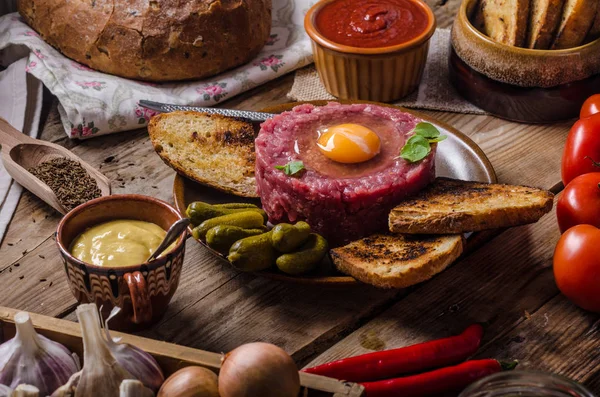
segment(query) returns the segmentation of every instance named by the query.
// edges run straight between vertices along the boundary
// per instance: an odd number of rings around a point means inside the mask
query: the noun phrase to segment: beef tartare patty
[[[256,150],[256,180],[263,207],[272,223],[307,221],[315,231],[327,238],[332,245],[343,244],[382,230],[386,229],[389,211],[402,199],[422,189],[434,179],[435,144],[426,158],[416,163],[410,163],[399,157],[400,150],[411,135],[414,128],[421,120],[397,109],[366,104],[342,105],[338,103],[330,103],[325,106],[301,105],[265,121],[255,142]],[[345,164],[334,161],[324,155],[317,145],[320,132],[329,127],[344,123],[353,123],[367,127],[377,134],[381,142],[379,153],[370,160],[355,164]],[[277,167],[294,161],[302,161],[306,169],[295,175],[288,175]]]

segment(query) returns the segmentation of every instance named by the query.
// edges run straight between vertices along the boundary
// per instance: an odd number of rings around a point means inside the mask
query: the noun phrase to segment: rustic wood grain
[[[209,294],[194,301],[174,302],[164,319],[150,330],[140,334],[156,339],[165,340],[211,351],[228,351],[243,343],[259,340],[277,344],[299,360],[314,353],[315,346],[331,343],[337,336],[379,310],[402,292],[378,290],[370,286],[338,287],[312,286],[279,282],[246,274],[240,274]]]
[[[558,236],[554,214],[550,214],[538,224],[507,230],[432,280],[407,291],[380,291],[367,286],[336,289],[288,284],[239,273],[211,256],[192,240],[187,241],[186,259],[179,288],[163,320],[142,335],[213,351],[227,351],[244,342],[263,340],[281,345],[301,364],[314,364],[362,352],[398,346],[457,333],[474,320],[488,323],[482,354],[506,358],[521,358],[527,367],[557,371],[587,382],[591,388],[599,389],[597,318],[575,309],[559,295],[554,285],[550,267],[553,249]],[[51,237],[60,216],[26,191],[21,199],[17,212],[0,247],[0,304],[34,312],[74,319],[73,310],[76,303],[69,290],[62,265]],[[493,117],[426,111],[430,115],[446,122],[471,137],[486,152],[502,182],[560,189],[560,159],[569,124],[530,125],[507,122]],[[171,201],[172,171],[155,155],[144,130],[131,131],[86,141],[73,141],[66,138],[55,111],[51,111],[42,138],[65,146],[99,169],[111,180],[114,193],[141,193]],[[226,102],[219,106],[254,110],[288,101],[286,95],[293,81],[292,73]],[[426,0],[436,12],[438,27],[450,27],[461,0]],[[520,337],[527,338],[528,343],[513,342]],[[546,313],[553,322],[545,325]]]
[[[596,314],[586,312],[576,307],[560,294],[557,294],[534,313],[525,313],[522,320],[518,326],[493,340],[477,353],[476,358],[492,357],[502,360],[519,359],[519,369],[535,370],[561,374],[582,383],[597,396],[600,392],[600,350],[599,346],[600,334],[600,317]]]

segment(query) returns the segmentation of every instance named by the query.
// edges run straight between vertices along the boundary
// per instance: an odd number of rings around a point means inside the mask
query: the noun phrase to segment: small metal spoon
[[[165,237],[159,246],[154,252],[147,260],[146,262],[149,262],[157,257],[178,238],[191,222],[189,218],[183,218],[174,223],[169,229],[166,234]]]

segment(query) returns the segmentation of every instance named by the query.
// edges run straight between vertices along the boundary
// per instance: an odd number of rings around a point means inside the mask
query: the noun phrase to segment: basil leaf
[[[292,161],[283,166],[276,166],[273,168],[280,170],[282,170],[286,175],[291,176],[295,176],[302,172],[305,168],[303,162],[301,161]]]
[[[440,136],[440,132],[439,131],[436,127],[429,123],[425,122],[419,122],[415,127],[413,131],[414,131],[415,135],[418,135],[428,139],[434,139]]]
[[[410,162],[416,162],[424,159],[431,151],[431,144],[443,141],[447,138],[447,136],[441,135],[438,129],[430,123],[424,122],[420,122],[415,127],[413,131],[414,135],[409,138],[401,150],[400,157]]]
[[[410,138],[409,138],[405,145],[402,149],[400,153],[400,157],[410,162],[416,162],[421,160],[425,158],[431,151],[431,147],[429,141],[425,138],[419,135],[414,135]]]

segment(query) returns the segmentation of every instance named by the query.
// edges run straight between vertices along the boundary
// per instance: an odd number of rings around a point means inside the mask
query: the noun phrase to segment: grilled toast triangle
[[[522,47],[525,43],[526,39],[530,4],[530,0],[480,0],[474,18],[476,27],[495,41],[506,45]]]
[[[352,276],[360,281],[382,288],[405,288],[427,280],[442,271],[455,261],[462,253],[464,249],[464,239],[462,235],[431,236],[411,236],[387,234],[377,234],[353,242],[348,245],[330,250],[332,261],[338,270]]]
[[[599,2],[598,10],[595,18],[591,28],[586,39],[590,41],[595,39],[600,38],[600,4]]]
[[[416,195],[402,202],[391,211],[389,217],[389,230],[395,233],[416,234],[452,234],[516,226],[536,222],[539,218],[552,209],[554,194],[544,190],[522,186],[469,182],[446,178],[437,178],[433,183]]]
[[[533,49],[549,49],[561,19],[562,11],[565,4],[565,0],[532,0],[531,4],[529,26],[527,41],[527,47]]]
[[[600,2],[597,0],[566,0],[562,15],[561,21],[553,43],[550,49],[563,49],[575,47],[581,45],[585,39],[594,21]]]
[[[235,119],[219,115],[185,111],[179,111],[170,113],[164,113],[152,118],[148,126],[148,130],[151,141],[156,151],[166,164],[188,178],[223,191],[243,197],[258,197],[256,190],[254,140],[257,134],[250,122],[240,119]]]

